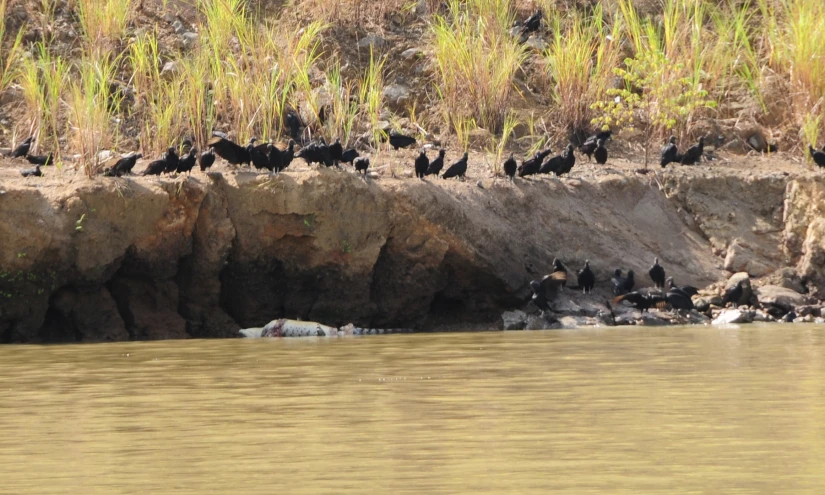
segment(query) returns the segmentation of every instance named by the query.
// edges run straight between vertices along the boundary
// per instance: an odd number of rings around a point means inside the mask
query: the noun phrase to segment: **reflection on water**
[[[708,328],[672,329],[631,329],[395,336],[318,340],[188,341],[40,347],[0,346],[0,493],[85,494],[165,493],[200,494],[490,493],[825,493],[825,327],[788,325],[724,330]]]

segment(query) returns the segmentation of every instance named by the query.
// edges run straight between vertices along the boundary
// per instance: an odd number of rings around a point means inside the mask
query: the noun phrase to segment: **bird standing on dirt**
[[[389,134],[389,142],[393,149],[397,150],[400,148],[407,148],[413,145],[417,142],[415,138],[400,134],[394,133]]]
[[[825,152],[816,150],[813,146],[809,145],[809,152],[814,162],[817,166],[821,168],[825,167]]]
[[[429,159],[427,158],[425,150],[421,149],[419,156],[415,159],[414,166],[415,175],[420,181],[426,176],[429,165]]]
[[[584,294],[591,293],[593,288],[595,284],[595,276],[591,269],[589,264],[589,260],[586,260],[583,268],[577,272],[577,281],[578,285],[582,290]]]
[[[190,145],[189,152],[180,159],[176,168],[176,173],[186,173],[191,174],[191,170],[195,165],[197,161],[197,156],[198,151],[196,147],[191,147]]]
[[[521,24],[519,29],[520,37],[519,42],[522,43],[526,42],[530,35],[540,29],[543,16],[543,12],[539,9]]]
[[[215,159],[215,151],[211,148],[201,154],[199,166],[201,171],[205,171],[211,167],[214,163]]]
[[[159,159],[161,160],[156,160],[150,163],[142,173],[143,176],[152,175],[160,175],[167,170],[168,164],[165,159]]]
[[[256,144],[258,140],[253,137],[247,146],[247,150],[249,153],[252,164],[256,169],[266,169],[271,170],[269,153],[271,149],[271,143]]]
[[[682,157],[680,163],[683,165],[693,165],[700,162],[703,153],[704,141],[704,137],[700,136],[697,144],[689,148]]]
[[[277,172],[280,172],[284,170],[290,165],[293,160],[295,155],[294,150],[296,143],[293,139],[290,139],[287,146],[285,150],[281,152],[280,157],[280,162],[277,168]]]
[[[522,164],[519,168],[518,173],[519,177],[526,177],[531,175],[535,175],[539,173],[541,169],[543,157],[542,154],[537,152],[534,157],[528,160],[523,161]]]
[[[676,286],[673,277],[668,277],[666,281],[666,285],[668,289],[668,292],[677,292],[681,293],[685,295],[689,298],[698,294],[698,290],[696,287],[688,285],[684,286]]]
[[[222,158],[232,165],[240,165],[249,164],[251,160],[250,154],[247,148],[241,146],[227,138],[223,133],[213,132],[213,137],[207,143],[207,147],[213,150],[216,155]]]
[[[461,159],[451,165],[443,175],[442,178],[445,179],[456,177],[463,182],[467,170],[468,162],[468,153],[465,151]]]
[[[446,150],[440,148],[439,152],[438,157],[433,160],[429,165],[425,175],[434,175],[438,176],[443,168],[444,160],[446,154]]]
[[[648,273],[651,279],[654,283],[656,288],[660,288],[660,289],[665,287],[666,276],[664,268],[659,264],[658,256],[654,259],[654,263],[649,270]]]
[[[290,110],[287,114],[285,118],[285,126],[291,139],[298,141],[300,136],[301,130],[301,122],[300,118],[295,111]]]
[[[165,173],[171,173],[176,171],[180,160],[178,155],[174,147],[169,147],[163,158],[166,164]]]
[[[357,173],[362,173],[366,179],[367,171],[370,165],[369,157],[359,157],[354,161],[354,165]]]
[[[647,311],[651,308],[662,309],[669,309],[669,304],[666,295],[657,293],[628,292],[629,293],[615,297],[612,301],[613,305],[626,301],[630,303],[635,307],[643,312]]]
[[[553,270],[551,275],[555,280],[559,280],[562,287],[566,287],[567,277],[567,269],[558,258],[554,258],[552,263],[553,265]]]
[[[20,170],[21,175],[24,177],[28,177],[35,176],[39,177],[43,175],[40,169],[40,165],[36,165],[35,167]]]
[[[9,156],[12,158],[15,158],[28,155],[30,149],[33,142],[34,137],[30,136],[20,144],[12,150]],[[32,169],[26,169],[29,170],[34,170]]]
[[[332,159],[332,165],[338,167],[343,155],[343,147],[340,142],[340,138],[336,138],[334,143],[333,143],[328,147],[331,161]]]
[[[25,157],[28,162],[33,165],[39,165],[44,166],[53,165],[53,157],[52,153],[48,153],[48,154],[44,156],[40,155],[26,155]]]
[[[736,285],[726,290],[723,297],[722,303],[722,307],[732,304],[736,307],[750,303],[750,298],[752,294],[752,290],[748,279],[744,279],[739,281],[738,281]]]
[[[605,140],[600,138],[597,142],[596,147],[593,152],[594,157],[597,163],[603,165],[607,162],[608,156],[608,150],[604,146]]]
[[[517,171],[518,165],[512,152],[509,157],[503,164],[503,168],[505,175],[509,178],[510,182],[514,182],[514,178]]]
[[[592,156],[596,149],[598,145],[598,140],[606,141],[612,137],[612,130],[606,130],[593,135],[589,136],[585,141],[579,148],[582,153],[588,156],[588,160],[592,159]]]
[[[105,175],[109,176],[120,177],[126,174],[130,174],[138,159],[142,158],[142,153],[132,153],[118,159]]]
[[[343,151],[341,155],[341,163],[348,163],[351,165],[353,165],[354,160],[360,156],[356,149],[350,148]]]
[[[681,161],[681,157],[679,157],[678,153],[678,149],[676,145],[676,136],[671,136],[667,145],[662,148],[660,164],[662,168],[666,167],[669,163]]]
[[[296,156],[305,160],[305,162],[309,165],[316,163],[322,164],[328,167],[332,165],[332,160],[330,156],[329,149],[322,137],[318,142],[313,142],[302,148],[299,151]]]
[[[545,294],[545,290],[541,282],[537,280],[534,280],[529,283],[532,294],[531,299],[535,306],[541,310],[542,314],[546,311],[550,311],[551,309],[548,301]]]
[[[622,270],[617,268],[614,273],[614,276],[611,280],[613,284],[613,295],[618,296],[631,292],[635,285],[635,276],[633,270],[629,270],[626,277],[622,277]]]

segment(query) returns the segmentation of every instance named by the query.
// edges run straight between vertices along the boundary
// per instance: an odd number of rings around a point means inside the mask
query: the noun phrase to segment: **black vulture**
[[[53,157],[52,153],[48,153],[48,154],[44,156],[32,155],[26,155],[26,159],[30,164],[35,165],[39,165],[44,166],[53,165]]]
[[[343,151],[341,155],[341,163],[348,163],[352,165],[355,159],[361,155],[354,148],[350,148]]]
[[[336,138],[335,142],[328,146],[330,158],[332,160],[332,164],[337,167],[339,163],[342,159],[343,152],[343,148],[340,142],[340,138]]]
[[[281,161],[277,171],[280,172],[286,169],[291,163],[293,159],[295,152],[294,154],[295,141],[291,139],[289,140],[286,150],[282,151],[280,157]]]
[[[247,146],[251,161],[253,166],[258,169],[265,169],[272,170],[272,166],[270,162],[270,155],[271,143],[264,143],[256,145],[257,140],[256,138],[252,138]]]
[[[695,308],[690,296],[678,290],[669,290],[666,294],[666,299],[670,306],[675,309],[686,310],[691,310]]]
[[[172,173],[176,171],[180,160],[178,155],[174,147],[169,147],[163,158],[166,164],[165,173]]]
[[[463,157],[456,162],[452,164],[442,176],[443,179],[447,179],[451,178],[456,177],[463,181],[467,170],[468,162],[468,153],[464,152]]]
[[[538,172],[540,174],[549,174],[557,171],[562,168],[562,164],[564,160],[563,155],[561,154],[556,156],[552,157],[541,165]]]
[[[531,300],[537,306],[542,313],[546,311],[550,311],[550,307],[545,294],[545,288],[543,287],[541,282],[537,280],[530,281],[530,288],[532,292]]]
[[[425,150],[421,150],[420,154],[416,159],[414,163],[414,167],[415,175],[418,179],[422,179],[426,176],[429,165],[429,160],[426,154]]]
[[[584,294],[592,292],[595,283],[595,276],[591,269],[589,264],[589,260],[586,260],[583,268],[577,272],[577,281],[578,285],[582,290]]]
[[[825,152],[816,150],[814,147],[809,145],[809,150],[811,157],[816,165],[819,167],[825,167]]]
[[[517,171],[518,165],[512,152],[509,157],[503,164],[503,169],[505,174],[512,183]]]
[[[589,136],[585,141],[580,147],[580,151],[584,154],[587,155],[589,160],[590,160],[598,145],[598,140],[600,139],[606,141],[612,137],[612,131],[608,130],[607,131],[603,131],[593,135]]]
[[[694,296],[698,294],[698,288],[689,285],[683,286],[676,286],[673,277],[668,277],[666,281],[666,285],[669,292],[678,292],[682,293],[688,297]]]
[[[624,301],[631,303],[635,307],[643,312],[648,310],[651,308],[664,309],[668,309],[670,306],[666,295],[658,293],[629,292],[629,293],[615,297],[612,301],[613,304],[618,304]]]
[[[602,165],[606,163],[608,158],[608,150],[604,146],[605,139],[598,139],[597,142],[596,147],[593,152],[594,157],[597,163]]]
[[[180,159],[176,169],[176,173],[183,173],[185,172],[191,174],[191,170],[195,165],[197,161],[197,156],[198,151],[196,147],[190,146],[188,153]]]
[[[213,132],[213,137],[207,143],[207,147],[214,150],[215,153],[232,165],[241,165],[251,163],[251,158],[248,149],[237,144],[226,137],[219,135],[215,135],[218,133]]]
[[[727,304],[732,304],[737,307],[742,304],[747,304],[747,301],[744,300],[745,290],[744,284],[745,280],[740,280],[735,286],[730,288],[725,291],[722,302],[723,307],[729,305]]]
[[[400,148],[407,148],[411,146],[416,144],[416,139],[412,137],[407,136],[400,134],[393,133],[389,135],[389,142],[393,149],[397,150]]]
[[[446,154],[446,150],[440,148],[439,152],[438,157],[431,161],[428,167],[425,175],[434,175],[438,176],[444,164],[444,159]]]
[[[168,163],[165,159],[160,159],[152,162],[148,165],[142,174],[143,176],[152,175],[160,175],[166,171]]]
[[[658,256],[654,259],[654,263],[649,270],[648,273],[651,279],[654,283],[656,288],[664,288],[665,286],[666,276],[664,268],[659,264]]]
[[[142,158],[142,153],[133,153],[122,157],[115,162],[113,166],[109,169],[108,176],[112,176],[119,177],[125,174],[130,174],[138,159]]]
[[[36,165],[35,167],[20,170],[21,175],[24,177],[37,176],[37,177],[42,176],[42,173],[40,169],[40,165]]]
[[[211,167],[214,163],[215,159],[215,151],[211,148],[201,154],[200,159],[200,170],[205,171]]]
[[[364,177],[366,177],[367,171],[369,167],[370,163],[369,157],[359,157],[354,161],[354,165],[356,170],[356,172],[363,173]]]
[[[697,144],[689,148],[684,154],[680,162],[683,165],[692,165],[700,162],[703,153],[704,141],[704,137],[700,136]]]
[[[30,136],[20,144],[11,151],[10,157],[15,158],[27,155],[30,149],[33,142],[34,137]],[[35,170],[33,169],[25,169],[28,170]]]
[[[299,117],[295,111],[290,110],[287,114],[285,118],[285,125],[289,135],[294,141],[299,141],[299,137],[301,132],[301,121]]]
[[[671,136],[669,140],[668,144],[663,147],[661,153],[661,159],[660,164],[662,168],[666,167],[669,163],[681,161],[681,157],[679,157],[678,153],[678,149],[676,145],[676,140],[675,136]]]
[[[560,260],[554,258],[552,263],[553,267],[552,275],[550,276],[555,276],[555,280],[561,281],[561,285],[562,287],[566,286],[567,278],[567,270]]]
[[[572,144],[568,144],[566,151],[563,155],[563,160],[561,169],[557,175],[568,174],[570,173],[575,164],[575,160],[574,147]]]
[[[614,276],[611,280],[613,284],[613,295],[618,296],[631,292],[635,285],[635,276],[633,270],[629,270],[626,277],[622,276],[621,269],[615,269]]]
[[[518,173],[519,177],[526,177],[532,175],[538,174],[541,168],[543,157],[541,153],[536,153],[533,158],[523,161],[521,166],[519,168]]]
[[[301,149],[296,156],[305,160],[308,165],[315,163],[323,164],[328,167],[332,165],[332,160],[330,156],[329,147],[322,138],[319,142],[313,142],[302,148]]]
[[[522,23],[520,27],[520,32],[524,41],[526,41],[526,37],[540,29],[543,16],[543,11],[539,9]]]

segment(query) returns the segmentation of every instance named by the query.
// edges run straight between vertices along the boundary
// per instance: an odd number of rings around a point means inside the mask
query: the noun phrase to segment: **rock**
[[[177,21],[177,19],[172,13],[168,12],[163,15],[163,19],[167,22],[171,24]]]
[[[385,48],[388,44],[387,40],[380,36],[376,34],[377,35],[369,35],[364,37],[360,39],[357,46],[360,48],[368,48],[371,46],[378,50]]]
[[[666,326],[670,324],[668,321],[659,314],[655,314],[650,312],[643,312],[641,315],[641,320],[637,323],[646,326]]]
[[[765,275],[773,269],[762,261],[760,257],[757,257],[749,245],[741,239],[734,239],[731,243],[728,249],[724,264],[724,268],[730,272],[747,272],[750,276],[759,277]]]
[[[134,340],[186,339],[190,336],[186,333],[186,322],[178,312],[179,293],[176,284],[171,281],[150,281],[121,277],[117,277],[110,284],[111,293],[115,300],[128,330]]]
[[[196,46],[199,40],[199,36],[197,33],[189,32],[185,32],[182,36],[183,44],[186,49],[190,49],[195,46]]]
[[[743,283],[743,290],[741,298],[737,301],[731,301],[735,304],[740,305],[749,305],[755,303],[754,299],[754,295],[748,273],[744,272],[739,272],[730,277],[725,288],[725,291],[736,286],[741,280]],[[718,304],[721,305],[722,301],[721,299]]]
[[[527,321],[525,329],[528,330],[542,330],[555,329],[562,328],[558,321],[552,321],[547,317],[543,317],[538,315],[534,315],[529,317]]]
[[[754,317],[754,313],[753,311],[738,309],[731,309],[727,310],[723,310],[716,319],[713,320],[712,324],[717,325],[744,323],[751,323]]]
[[[559,319],[562,328],[569,329],[573,329],[587,327],[594,327],[599,326],[603,323],[598,319],[590,317],[580,316],[565,316]]]
[[[800,305],[795,307],[795,312],[799,315],[804,316],[811,315],[815,317],[819,317],[822,316],[822,309],[820,306],[812,305]]]
[[[167,61],[164,65],[160,73],[161,77],[167,80],[171,80],[178,71],[177,62],[173,61]]]
[[[547,49],[548,45],[544,40],[536,36],[531,36],[525,44],[525,45],[534,49],[538,51],[542,52]]]
[[[108,160],[114,156],[113,152],[110,150],[102,150],[98,153],[97,158],[98,162],[102,163]]]
[[[525,312],[518,310],[513,311],[507,311],[502,314],[503,328],[505,330],[522,330],[526,327],[528,316]]]
[[[423,56],[423,51],[418,48],[410,48],[401,53],[401,57],[406,60]]]
[[[753,321],[756,322],[775,322],[776,320],[774,317],[761,310],[755,311]]]
[[[410,99],[410,91],[407,86],[400,84],[393,84],[384,87],[384,96],[387,102],[391,107],[395,107],[397,109],[403,109],[408,103]]]
[[[124,341],[129,340],[129,335],[114,300],[108,290],[104,287],[94,292],[82,292],[69,288],[60,289],[52,298],[52,306],[63,319],[57,324],[64,327],[54,330],[66,334],[75,334],[84,342],[101,342]]]
[[[180,20],[175,20],[172,24],[172,26],[176,34],[181,34],[186,31],[185,30],[184,26]]]
[[[802,317],[799,317],[793,320],[794,323],[813,323],[816,319],[812,316],[810,315]]]
[[[762,285],[777,285],[794,291],[801,294],[804,294],[808,292],[797,272],[793,267],[786,267],[778,270],[766,277],[759,280]]]
[[[746,137],[746,141],[751,148],[756,151],[762,153],[768,151],[768,146],[767,142],[765,138],[761,132],[757,131],[752,133]]]
[[[777,286],[769,285],[756,289],[756,294],[760,303],[779,307],[786,311],[790,311],[799,306],[805,305],[808,302],[806,297],[793,290]]]
[[[617,326],[632,325],[640,324],[639,323],[642,319],[642,313],[637,310],[632,310],[634,311],[627,312],[620,315],[616,315],[614,321]]]

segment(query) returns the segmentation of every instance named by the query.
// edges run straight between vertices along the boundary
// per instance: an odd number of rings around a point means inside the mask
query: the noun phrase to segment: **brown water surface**
[[[90,345],[0,347],[0,494],[337,494],[712,493],[825,493],[825,326],[780,325],[732,329],[696,328],[664,329],[629,328],[598,330],[390,336],[313,340],[199,340]]]

